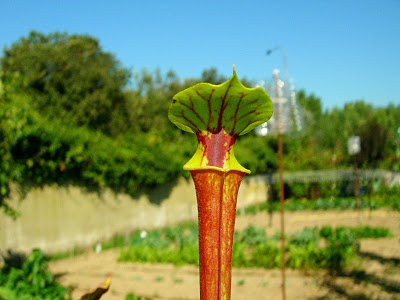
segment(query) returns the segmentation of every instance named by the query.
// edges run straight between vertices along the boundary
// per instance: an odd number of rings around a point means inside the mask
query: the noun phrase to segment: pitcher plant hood
[[[265,122],[272,116],[273,106],[270,97],[261,87],[251,88],[244,87],[237,76],[235,68],[233,68],[233,76],[224,83],[217,85],[206,83],[199,83],[176,94],[170,107],[168,116],[171,122],[184,131],[196,134],[198,139],[198,147],[195,154],[183,168],[187,170],[210,168],[220,169],[225,171],[234,170],[250,173],[250,171],[241,166],[236,160],[232,147],[238,136],[248,132],[257,126]]]

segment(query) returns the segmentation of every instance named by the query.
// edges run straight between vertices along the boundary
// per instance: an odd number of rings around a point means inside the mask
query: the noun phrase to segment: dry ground
[[[301,271],[287,270],[287,299],[390,299],[400,299],[400,214],[383,210],[369,212],[341,211],[317,212],[294,212],[286,213],[285,221],[287,232],[301,231],[304,227],[310,227],[327,225],[336,226],[342,225],[349,226],[367,225],[372,226],[383,226],[389,228],[394,234],[393,238],[366,240],[361,240],[361,249],[362,259],[356,261],[353,270],[341,277],[333,277],[321,271],[305,273]],[[124,300],[126,294],[131,293],[151,299],[175,299],[190,300],[199,299],[198,274],[197,267],[191,266],[176,267],[171,265],[160,264],[156,265],[117,262],[118,250],[113,250],[100,253],[88,253],[80,256],[51,263],[52,271],[61,275],[60,279],[63,284],[74,286],[74,300],[101,282],[106,274],[112,274],[111,290],[101,299],[108,300]],[[281,299],[281,275],[280,270],[246,269],[234,269],[232,281],[232,300]],[[240,230],[251,224],[257,227],[265,226],[268,234],[273,234],[279,227],[279,215],[273,215],[272,226],[269,226],[269,217],[266,213],[262,212],[252,216],[238,216],[236,224],[236,228]]]

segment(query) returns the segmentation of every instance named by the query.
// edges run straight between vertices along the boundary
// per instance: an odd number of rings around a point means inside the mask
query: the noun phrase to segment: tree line
[[[193,155],[196,147],[195,137],[175,128],[167,117],[168,108],[175,93],[198,82],[221,83],[227,79],[214,68],[205,69],[197,78],[180,79],[173,70],[163,73],[159,70],[142,70],[135,72],[123,66],[112,53],[104,51],[96,38],[88,35],[72,35],[65,33],[44,34],[37,32],[32,32],[3,50],[0,62],[0,205],[6,212],[13,212],[7,202],[14,182],[24,194],[30,187],[54,183],[61,184],[76,184],[96,190],[106,187],[133,195],[188,174],[182,171],[182,165]],[[323,111],[321,98],[302,90],[297,92],[297,98],[302,108],[305,128],[299,135],[284,135],[284,161],[286,169],[291,170],[342,168],[350,166],[353,160],[347,153],[347,138],[358,134],[361,138],[361,151],[355,159],[360,167],[386,168],[396,171],[400,170],[397,129],[400,125],[400,105],[391,104],[386,107],[375,107],[362,100],[347,103],[344,107]],[[275,136],[261,138],[250,132],[239,139],[235,153],[241,163],[255,174],[277,169],[277,140]],[[248,80],[242,80],[249,87],[255,84]]]

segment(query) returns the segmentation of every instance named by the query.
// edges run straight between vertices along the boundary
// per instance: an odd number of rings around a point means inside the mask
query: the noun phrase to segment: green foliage
[[[295,269],[315,269],[324,268],[333,273],[342,272],[348,265],[357,252],[359,238],[379,238],[391,236],[391,232],[386,228],[365,226],[352,228],[344,227],[333,228],[327,226],[320,229],[316,228],[307,228],[288,237],[287,241],[287,267]],[[172,263],[176,265],[187,264],[198,264],[197,231],[197,226],[193,224],[184,224],[178,226],[150,231],[144,235],[143,232],[135,232],[130,239],[129,246],[122,249],[119,256],[119,261],[159,263]],[[240,268],[246,267],[273,268],[281,267],[281,252],[279,244],[280,239],[279,234],[269,237],[267,235],[265,229],[251,226],[240,232],[235,232],[232,257],[232,266]]]
[[[270,170],[277,170],[278,163],[277,159],[275,143],[276,142],[276,138],[267,137],[265,138],[258,137],[251,133],[240,137],[235,145],[235,155],[242,165],[248,169],[253,173],[266,173]]]
[[[34,107],[43,113],[56,119],[63,118],[77,125],[83,125],[106,132],[115,133],[119,131],[114,121],[122,122],[127,119],[127,103],[122,90],[127,84],[130,76],[128,70],[121,67],[113,55],[102,50],[97,39],[84,35],[70,35],[63,33],[53,33],[46,35],[36,32],[31,32],[28,37],[21,38],[10,47],[4,49],[4,54],[0,61],[2,70],[5,76],[12,76],[17,74],[20,78],[13,83],[24,93],[32,96]]]
[[[33,250],[31,254],[25,260],[22,265],[12,265],[13,260],[10,258],[6,259],[6,264],[1,271],[0,276],[0,297],[6,300],[12,300],[16,299],[23,300],[39,300],[70,299],[70,290],[62,286],[55,280],[54,276],[48,269],[48,260],[40,250]]]
[[[261,228],[257,228],[251,225],[249,225],[246,229],[241,232],[236,234],[235,238],[238,243],[243,243],[251,247],[261,243],[267,239],[267,236],[265,230]]]
[[[360,128],[358,133],[356,133],[360,136],[361,144],[361,149],[358,155],[358,159],[364,163],[368,163],[372,167],[377,167],[378,163],[384,159],[387,152],[386,150],[389,145],[388,141],[389,139],[389,129],[383,126],[378,120],[378,116],[374,116],[366,120],[365,124]]]
[[[22,181],[22,175],[21,171],[13,157],[13,148],[19,139],[23,136],[26,129],[32,122],[34,116],[26,96],[20,93],[17,93],[13,85],[14,79],[15,78],[2,76],[0,81],[4,84],[0,92],[0,207],[8,214],[14,217],[17,216],[17,212],[10,207],[7,201],[11,191],[10,184],[13,180],[18,183]]]
[[[248,251],[248,248],[242,247],[246,250],[243,254],[246,258],[247,263],[245,265],[241,265],[235,261],[232,262],[233,266],[238,267],[251,267],[268,268],[266,269],[272,268],[276,268],[280,267],[281,261],[281,252],[279,247],[277,244],[270,241],[266,241],[268,242],[258,244],[250,249],[250,256],[246,255],[246,251]]]
[[[197,238],[198,232],[197,227],[193,224],[183,224],[173,228],[166,228],[152,231],[148,233],[144,231],[138,231],[133,234],[131,238],[129,247],[121,251],[119,257],[119,261],[132,261],[158,263],[162,262],[167,263],[172,263],[177,265],[188,264],[198,264],[198,251]]]
[[[130,83],[130,72],[120,64],[113,54],[104,51],[97,39],[86,35],[72,35],[64,33],[44,34],[33,32],[4,49],[0,63],[0,207],[7,213],[16,217],[16,213],[8,202],[13,182],[24,193],[32,186],[40,186],[48,183],[75,184],[97,190],[106,187],[131,194],[173,181],[180,176],[188,176],[180,168],[192,155],[196,147],[196,140],[188,138],[186,133],[175,130],[166,113],[174,95],[187,87],[203,81],[218,85],[227,79],[214,68],[205,69],[199,77],[180,80],[172,70],[163,75],[160,70],[151,71],[135,71]],[[321,98],[299,90],[297,97],[303,109],[305,128],[300,135],[287,135],[283,137],[285,170],[326,169],[348,167],[352,162],[346,150],[347,138],[353,134],[360,134],[363,152],[356,158],[360,167],[383,168],[400,171],[400,161],[398,157],[400,145],[397,135],[400,117],[400,104],[383,107],[374,107],[363,101],[347,103],[344,107],[323,111]],[[277,170],[277,136],[259,137],[252,133],[239,137],[235,150],[238,160],[254,174]],[[311,184],[287,184],[288,195],[294,197],[311,197]],[[328,185],[320,186],[321,197],[337,196],[337,190]],[[399,209],[398,199],[394,196],[378,202],[390,202],[393,208]]]
[[[140,297],[135,295],[131,293],[130,293],[125,296],[125,300],[149,300],[146,298]]]
[[[352,210],[356,208],[357,204],[355,198],[328,197],[330,198],[318,198],[317,200],[299,199],[289,199],[285,200],[285,210],[288,211],[317,210]],[[395,210],[399,210],[399,188],[394,186],[389,190],[393,190],[393,194],[385,192],[371,196],[371,198],[365,196],[361,201],[361,205],[360,209],[375,209],[388,207]],[[279,211],[279,202],[274,201],[273,203],[267,202],[246,207],[244,211],[245,214],[253,215],[261,211]],[[238,211],[239,215],[242,212]]]
[[[139,187],[143,190],[168,182],[179,176],[182,172],[180,167],[190,151],[185,145],[173,144],[168,147],[163,147],[167,138],[161,134],[151,133],[145,134],[141,133],[117,138],[112,138],[100,132],[66,123],[62,120],[50,120],[36,111],[31,105],[30,98],[24,96],[7,85],[7,89],[0,97],[3,105],[0,110],[1,117],[0,122],[0,166],[0,204],[7,212],[11,211],[6,201],[10,194],[10,186],[11,182],[17,183],[26,190],[33,185],[39,186],[50,183],[66,184],[71,183],[98,190],[105,187],[133,195],[137,192]]]
[[[93,132],[84,128],[77,128],[53,121],[51,127],[47,120],[41,120],[36,124],[27,130],[24,136],[17,140],[11,151],[20,173],[32,183],[40,185],[51,182],[65,183],[74,182],[88,187],[99,188],[107,187],[133,195],[140,185],[142,188],[153,187],[166,182],[178,175],[180,171],[177,166],[180,161],[172,153],[179,153],[179,149],[171,147],[164,151],[155,151],[163,147],[161,137],[153,136],[148,136],[144,138],[136,137],[134,142],[123,140],[115,140],[101,134]]]
[[[382,227],[358,226],[360,227],[350,228],[349,230],[356,240],[357,239],[374,238],[374,239],[379,238],[383,238],[392,237],[392,234],[389,229]],[[326,226],[321,228],[321,236],[325,237],[326,238],[332,235],[332,229]],[[336,231],[344,232],[347,230],[345,227],[337,227]]]
[[[339,273],[343,271],[348,264],[350,260],[355,254],[356,246],[356,236],[354,230],[347,228],[342,227],[334,230],[326,230],[325,228],[321,229],[321,236],[327,239],[327,244],[324,250],[325,258],[324,265],[327,269],[333,273]]]
[[[391,186],[387,186],[381,187],[377,193],[373,196],[374,202],[375,202],[377,206],[386,207],[388,207],[396,211],[400,211],[400,186],[398,185],[395,185]]]

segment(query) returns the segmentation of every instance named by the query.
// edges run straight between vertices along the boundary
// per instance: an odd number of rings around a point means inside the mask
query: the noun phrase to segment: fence
[[[340,180],[354,180],[356,175],[353,169],[345,169],[343,170],[320,170],[310,171],[288,172],[284,172],[284,181],[288,183],[291,182],[301,183],[306,182],[332,182]],[[367,180],[372,179],[378,179],[382,180],[385,184],[389,185],[400,184],[400,173],[393,172],[385,170],[375,169],[369,170],[358,170],[357,173],[358,178]],[[272,183],[275,183],[279,181],[279,177],[276,173],[272,175]],[[268,178],[268,175],[262,175],[266,178]]]

